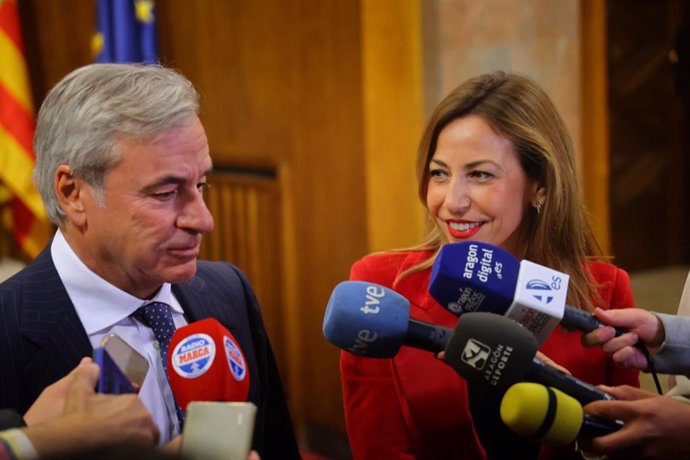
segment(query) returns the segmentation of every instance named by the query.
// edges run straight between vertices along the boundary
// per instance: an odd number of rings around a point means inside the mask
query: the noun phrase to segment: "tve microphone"
[[[490,312],[508,317],[520,323],[533,333],[540,344],[544,341],[559,322],[565,329],[589,332],[602,325],[592,314],[566,304],[569,275],[554,270],[526,260],[518,261],[513,255],[502,249],[487,243],[469,241],[443,245],[432,267],[429,290],[434,299],[457,316],[467,312]]]
[[[358,281],[343,281],[334,288],[327,305],[323,325],[324,336],[332,343],[342,349],[358,355],[376,358],[390,358],[396,355],[403,344],[417,348],[435,352],[444,351],[452,330],[443,327],[415,320],[409,318],[410,302],[395,291],[374,283]]]
[[[170,385],[176,400],[184,411],[191,401],[247,401],[250,381],[248,367],[243,354],[236,340],[229,331],[213,318],[206,318],[177,329],[173,335],[169,347],[167,368]]]
[[[596,437],[606,435],[619,430],[623,426],[622,422],[613,422],[584,414],[582,406],[577,400],[556,389],[533,383],[523,382],[512,385],[503,396],[500,408],[501,419],[512,431],[521,436],[552,445],[566,445],[578,438]]]
[[[536,339],[528,330],[508,318],[494,314],[481,312],[473,312],[461,316],[452,334],[445,353],[445,359],[454,369],[470,383],[487,385],[501,393],[505,391],[512,385],[524,380],[532,381],[556,388],[573,397],[583,405],[596,400],[611,400],[615,398],[592,385],[565,373],[547,364],[535,357],[538,346]]]

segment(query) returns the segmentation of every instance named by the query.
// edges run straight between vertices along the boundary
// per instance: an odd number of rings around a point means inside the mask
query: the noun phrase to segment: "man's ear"
[[[55,192],[60,206],[67,216],[67,222],[81,229],[86,223],[85,203],[83,202],[84,194],[88,192],[85,189],[86,183],[82,180],[75,177],[71,169],[68,165],[63,164],[58,166],[55,175]]]

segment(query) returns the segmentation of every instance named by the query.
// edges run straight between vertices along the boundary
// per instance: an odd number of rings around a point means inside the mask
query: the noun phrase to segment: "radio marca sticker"
[[[244,358],[238,345],[228,336],[223,336],[223,341],[227,360],[233,377],[238,381],[242,381],[246,375],[246,366]]]
[[[215,345],[212,339],[208,334],[198,333],[189,336],[179,343],[173,350],[172,361],[173,367],[176,373],[182,377],[192,379],[200,376],[210,369],[215,355]]]

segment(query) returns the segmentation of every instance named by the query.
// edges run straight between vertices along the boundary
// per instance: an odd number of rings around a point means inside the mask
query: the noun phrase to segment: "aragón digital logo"
[[[213,362],[215,355],[215,344],[209,335],[201,333],[197,333],[189,336],[183,340],[173,349],[171,361],[174,369],[177,374],[184,378],[192,379],[200,376],[209,370]]]

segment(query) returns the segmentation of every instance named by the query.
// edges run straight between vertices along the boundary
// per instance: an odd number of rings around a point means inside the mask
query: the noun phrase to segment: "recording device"
[[[145,357],[138,352],[122,338],[116,334],[111,333],[104,336],[101,340],[100,345],[107,351],[109,355],[118,367],[125,374],[136,390],[141,387],[148,371],[149,364]]]
[[[472,312],[461,316],[453,332],[446,348],[445,359],[454,369],[470,383],[486,385],[500,393],[504,392],[512,385],[524,380],[540,383],[560,390],[573,397],[583,405],[596,400],[613,400],[612,396],[590,384],[580,380],[547,364],[535,357],[538,347],[536,339],[528,330],[506,317],[484,312]]]
[[[143,381],[143,376],[140,381],[138,372],[144,369],[143,374],[145,376],[148,364],[145,358],[115,334],[109,334],[104,337],[101,342],[101,346],[94,349],[93,358],[95,363],[99,366],[100,370],[96,387],[96,391],[100,393],[115,394],[135,393]],[[137,370],[133,375],[137,382],[135,387],[127,374],[122,370],[127,368],[127,363],[134,363],[133,365]],[[121,363],[125,365],[120,365],[116,362],[116,358]]]
[[[181,442],[181,457],[199,460],[246,460],[250,450],[257,407],[252,402],[191,402],[187,407],[187,412],[185,426]]]
[[[443,245],[432,267],[429,291],[436,301],[454,314],[459,315],[469,312],[489,312],[508,317],[523,325],[535,335],[539,343],[543,343],[558,323],[567,329],[589,332],[602,325],[592,314],[565,304],[569,279],[568,275],[526,260],[519,261],[511,254],[501,248],[482,242],[469,241]],[[626,331],[617,329],[617,336]]]
[[[214,318],[207,318],[178,328],[172,336],[168,350],[168,361],[167,366],[169,382],[176,400],[182,409],[186,410],[188,404],[193,401],[247,401],[250,379],[248,367],[242,351],[233,335]]]
[[[603,436],[619,430],[624,425],[620,421],[612,422],[585,414],[581,405],[578,401],[557,389],[534,383],[522,382],[513,385],[507,390],[502,399],[500,409],[501,419],[512,431],[521,436],[556,446],[565,445],[581,437],[585,438]]]
[[[324,336],[332,343],[342,349],[358,355],[376,358],[391,358],[397,354],[401,346],[405,345],[437,353],[445,349],[451,333],[450,329],[409,318],[410,302],[395,291],[374,283],[358,281],[343,281],[334,288],[327,305],[323,325]]]

